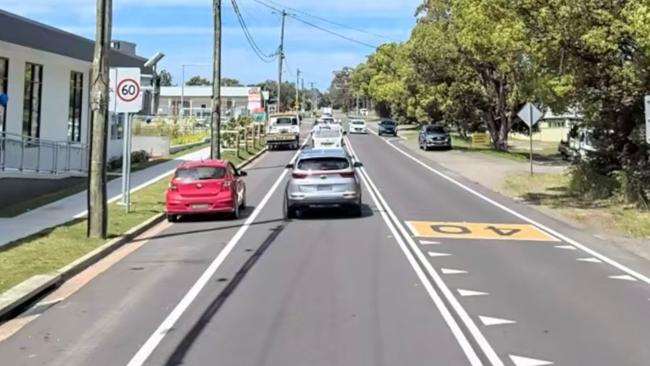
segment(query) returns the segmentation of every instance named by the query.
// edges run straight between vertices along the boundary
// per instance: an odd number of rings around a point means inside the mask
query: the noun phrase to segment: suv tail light
[[[293,174],[292,172],[292,177],[296,179],[304,179],[308,177],[309,175],[306,173],[300,173],[294,172]]]
[[[170,183],[168,188],[170,189],[168,190],[174,191],[178,191],[178,187],[172,182],[173,183]]]

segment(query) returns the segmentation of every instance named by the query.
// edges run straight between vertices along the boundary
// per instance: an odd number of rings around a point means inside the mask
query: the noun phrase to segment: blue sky
[[[211,0],[114,0],[114,23],[113,38],[135,42],[138,46],[138,54],[147,57],[160,50],[167,55],[161,67],[170,70],[176,83],[181,81],[181,64],[209,64],[211,60],[212,39],[211,32],[212,23]],[[318,88],[326,88],[331,80],[333,70],[356,65],[372,52],[370,48],[341,39],[305,25],[287,17],[285,50],[288,68],[285,78],[294,80],[296,68],[302,69],[306,85],[310,82],[315,82]],[[414,12],[420,0],[272,0],[277,3],[341,23],[382,35],[394,40],[406,40],[415,21]],[[0,0],[0,8],[58,27],[89,38],[94,38],[94,24],[95,0]],[[275,79],[277,74],[277,63],[265,64],[257,58],[247,43],[236,19],[230,0],[223,0],[223,76],[236,78],[248,84],[268,79]],[[271,10],[251,0],[239,0],[238,4],[251,33],[264,52],[270,54],[276,51],[279,41],[280,17]],[[381,44],[385,39],[325,23],[298,13],[305,19],[352,38],[371,44]],[[186,77],[198,74],[205,76],[210,74],[210,66],[186,66]]]

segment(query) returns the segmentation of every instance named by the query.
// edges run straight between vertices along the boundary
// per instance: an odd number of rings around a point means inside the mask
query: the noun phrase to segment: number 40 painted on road
[[[530,241],[559,241],[533,225],[523,224],[506,224],[484,223],[449,222],[411,221],[406,223],[410,229],[414,236],[424,238],[440,238],[473,239],[509,240]]]

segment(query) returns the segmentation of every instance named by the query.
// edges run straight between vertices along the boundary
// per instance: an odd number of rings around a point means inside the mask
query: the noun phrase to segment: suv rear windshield
[[[277,118],[274,123],[276,125],[280,125],[287,126],[296,125],[298,124],[296,119],[295,118],[285,117],[280,117],[282,118]]]
[[[226,171],[225,167],[201,166],[186,168],[179,168],[176,172],[175,179],[183,181],[201,180],[216,179],[221,179],[225,177]]]
[[[336,138],[341,137],[341,132],[338,130],[322,129],[320,129],[315,132],[314,137],[319,138]]]
[[[394,121],[386,120],[384,121],[382,121],[381,124],[387,126],[394,126],[395,124],[395,122]]]
[[[320,171],[339,170],[347,169],[351,166],[349,162],[346,158],[328,157],[323,157],[319,158],[311,158],[300,160],[297,166],[297,169],[302,170],[316,170]]]

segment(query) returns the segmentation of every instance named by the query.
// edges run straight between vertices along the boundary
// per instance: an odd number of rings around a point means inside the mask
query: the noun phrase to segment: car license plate
[[[331,191],[332,189],[331,185],[318,185],[317,187],[317,191]]]
[[[191,207],[192,209],[199,210],[207,209],[209,208],[209,204],[201,203],[199,204],[192,204]]]

